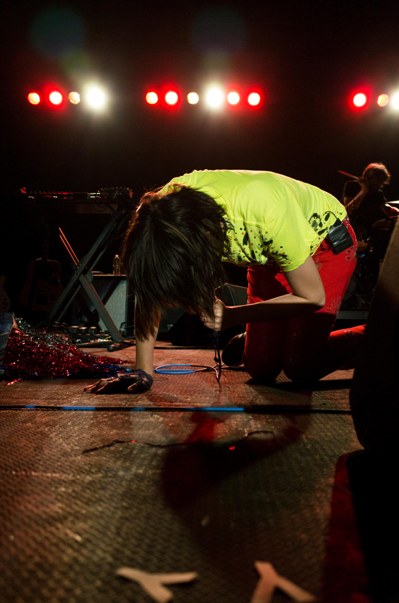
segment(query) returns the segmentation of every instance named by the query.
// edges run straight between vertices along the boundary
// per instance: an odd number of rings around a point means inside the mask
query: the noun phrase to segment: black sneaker
[[[244,332],[235,336],[228,342],[223,350],[222,355],[222,362],[227,366],[240,366],[243,362],[243,356],[245,343],[245,339],[246,333]]]

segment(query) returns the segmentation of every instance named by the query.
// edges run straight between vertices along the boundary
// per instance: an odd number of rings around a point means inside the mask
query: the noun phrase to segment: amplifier
[[[131,335],[128,331],[133,329],[132,324],[134,319],[129,317],[128,290],[128,280],[126,275],[101,274],[94,274],[92,282],[106,309],[109,313],[118,330],[122,332],[126,335]],[[96,326],[102,331],[106,331],[105,325],[98,315],[91,301],[81,292],[79,292],[72,305],[70,320],[72,325],[81,325]],[[131,305],[133,315],[133,301]]]

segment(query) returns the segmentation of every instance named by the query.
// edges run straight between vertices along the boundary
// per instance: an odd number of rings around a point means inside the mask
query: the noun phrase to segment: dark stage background
[[[2,83],[4,165],[2,187],[5,191],[23,185],[33,189],[91,190],[103,186],[132,186],[138,193],[184,171],[199,168],[273,169],[314,183],[340,195],[343,179],[337,169],[358,173],[367,162],[375,160],[386,162],[393,172],[392,186],[394,195],[399,191],[398,118],[383,110],[351,111],[346,102],[351,89],[366,83],[376,92],[399,84],[399,51],[396,35],[399,11],[395,2],[354,2],[347,1],[213,2],[190,3],[177,7],[177,3],[89,2],[17,2],[2,2],[2,66],[5,71]],[[174,82],[184,89],[218,78],[227,81],[258,83],[266,92],[266,103],[259,112],[229,111],[214,115],[197,107],[169,112],[144,107],[143,92],[148,84]],[[114,103],[108,116],[95,116],[72,106],[65,111],[37,110],[26,103],[27,90],[52,80],[74,88],[93,75],[114,91]],[[56,8],[70,11],[76,20],[70,28],[53,20],[54,34],[43,35],[45,15]]]
[[[399,10],[395,2],[358,2],[306,1],[253,2],[149,3],[125,2],[20,2],[2,2],[2,179],[0,183],[4,236],[2,262],[8,264],[5,255],[15,255],[17,246],[24,246],[27,255],[36,257],[35,241],[40,248],[35,221],[13,199],[20,186],[32,191],[94,191],[104,187],[132,187],[136,201],[144,190],[163,184],[171,177],[195,169],[237,168],[273,170],[310,182],[340,196],[345,179],[337,170],[358,174],[369,161],[383,161],[393,173],[388,198],[399,199],[399,120],[394,114],[378,108],[355,112],[348,105],[348,96],[355,87],[366,84],[376,93],[394,88],[399,82],[399,48],[396,40]],[[211,79],[259,84],[266,92],[265,104],[258,112],[230,111],[214,114],[193,106],[170,111],[145,107],[142,95],[149,84],[173,82],[185,91]],[[50,81],[75,89],[90,75],[114,91],[112,110],[106,115],[93,115],[76,106],[63,111],[30,107],[25,98],[29,89]],[[78,217],[71,219],[70,234],[75,237],[78,255],[85,251],[91,231],[97,232],[96,216],[84,223]],[[58,10],[72,17],[72,25],[56,23],[53,35],[43,33],[46,12]],[[104,257],[103,271],[110,269],[110,258]]]

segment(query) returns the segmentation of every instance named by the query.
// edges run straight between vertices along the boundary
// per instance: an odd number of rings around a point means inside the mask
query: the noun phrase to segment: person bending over
[[[220,331],[235,325],[246,324],[246,332],[228,343],[223,352],[223,360],[228,365],[229,350],[239,348],[236,364],[243,362],[248,373],[258,381],[271,383],[282,370],[289,379],[300,382],[314,381],[339,368],[351,368],[358,338],[348,329],[331,332],[343,297],[356,264],[356,239],[343,205],[335,197],[315,186],[269,171],[229,170],[200,170],[174,178],[162,188],[144,194],[127,230],[123,246],[123,256],[135,296],[136,369],[128,378],[101,380],[85,389],[91,393],[138,392],[148,390],[153,384],[153,352],[162,310],[177,306],[198,315],[208,328]],[[247,305],[228,306],[215,296],[216,289],[224,283],[223,265],[225,261],[247,267]]]

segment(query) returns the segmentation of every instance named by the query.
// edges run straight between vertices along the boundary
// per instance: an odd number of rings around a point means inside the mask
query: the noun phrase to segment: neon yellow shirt
[[[231,253],[224,260],[243,265],[254,264],[264,264],[270,259],[274,260],[283,271],[291,271],[303,264],[309,255],[313,255],[326,236],[328,228],[336,222],[337,218],[341,220],[346,217],[346,211],[343,205],[333,196],[317,187],[280,174],[266,171],[232,170],[203,170],[193,172],[174,178],[160,190],[160,195],[167,195],[175,185],[183,185],[200,191],[207,194],[223,207],[229,226],[228,235]]]

